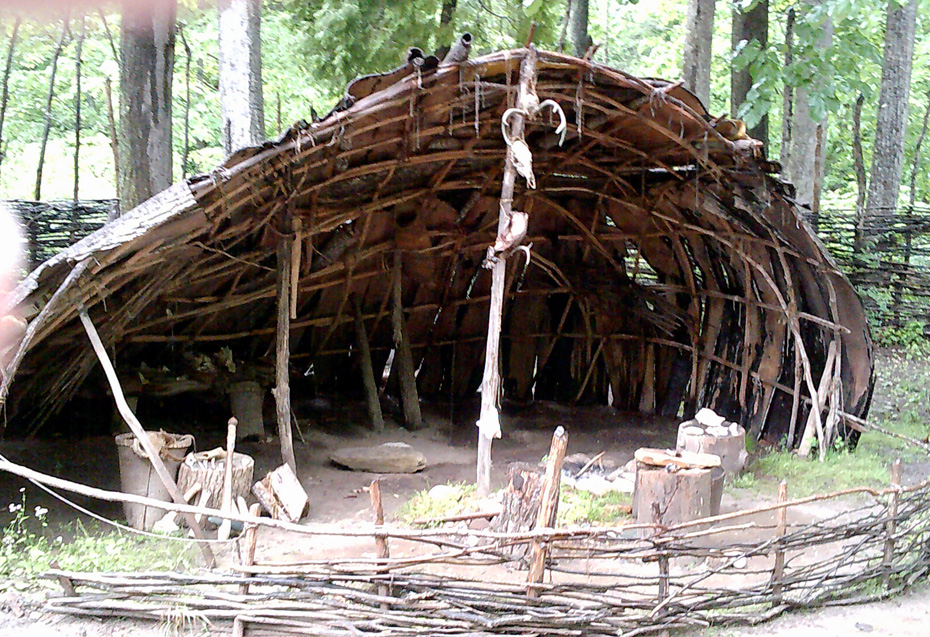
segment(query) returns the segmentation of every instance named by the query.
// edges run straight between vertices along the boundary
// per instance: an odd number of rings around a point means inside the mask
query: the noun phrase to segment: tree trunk
[[[811,114],[808,88],[800,87],[796,89],[791,128],[791,142],[784,168],[787,179],[796,186],[796,198],[799,203],[808,207],[813,206],[815,185],[819,178],[815,169],[824,165],[823,156],[816,158],[817,126],[823,126],[826,131],[826,120],[816,121]],[[814,45],[819,49],[824,49],[830,46],[834,27],[828,18],[821,29],[822,35]],[[820,0],[809,0],[808,6],[820,4]],[[816,86],[819,82],[819,78],[813,76],[811,85]],[[821,146],[821,154],[827,145],[825,138]]]
[[[700,99],[704,105],[709,107],[711,63],[715,0],[689,0],[686,18],[686,35],[683,60],[683,71],[684,85]]]
[[[79,189],[80,147],[81,139],[80,135],[81,123],[81,101],[82,97],[81,78],[82,49],[86,33],[86,19],[82,15],[81,24],[81,30],[76,47],[75,70],[75,129],[74,171],[73,200],[75,204],[79,201]],[[76,206],[72,214],[76,215]]]
[[[893,1],[888,3],[886,24],[884,58],[868,197],[864,217],[864,224],[867,234],[870,226],[879,220],[890,218],[895,212],[901,181],[910,89],[918,0],[910,0],[907,4],[902,6]]]
[[[855,209],[855,230],[853,246],[854,253],[858,254],[862,248],[863,234],[864,209],[867,191],[867,181],[862,144],[861,125],[861,116],[864,103],[864,95],[860,92],[853,107],[852,120],[853,155],[857,186],[857,195]]]
[[[54,88],[57,71],[57,63],[64,46],[69,29],[69,24],[70,20],[66,18],[63,23],[60,37],[55,51],[53,55],[52,62],[48,93],[45,108],[45,122],[40,146],[34,193],[34,199],[37,201],[41,199],[41,187],[45,156],[51,124],[51,115],[52,101],[54,97]]]
[[[589,4],[588,0],[574,0],[571,10],[569,29],[570,35],[570,39],[574,48],[574,52],[577,57],[583,57],[592,44],[588,31]]]
[[[443,29],[451,24],[457,4],[457,0],[443,0],[440,13],[439,24],[440,29]]]
[[[219,40],[220,60],[219,83],[222,113],[222,128],[224,147],[227,154],[244,147],[259,144],[264,138],[264,112],[262,88],[260,27],[261,23],[261,0],[219,0]]]
[[[769,0],[758,0],[754,6],[747,11],[743,11],[736,7],[732,14],[732,28],[731,37],[734,52],[742,42],[757,42],[761,50],[766,50],[768,43],[769,9]],[[740,107],[746,102],[749,93],[755,81],[752,75],[752,70],[747,66],[739,70],[734,69],[731,73],[731,116],[737,118]],[[748,131],[750,136],[763,142],[767,149],[768,143],[768,116],[764,115],[760,121]]]
[[[189,164],[190,146],[189,132],[190,132],[189,120],[191,100],[190,93],[191,63],[191,49],[186,39],[183,28],[179,28],[178,31],[185,53],[185,93],[183,123],[183,142],[181,166],[182,170],[182,178],[186,178],[189,172],[193,172]]]
[[[789,156],[792,133],[791,123],[793,119],[794,97],[794,88],[786,81],[783,88],[782,126],[779,162],[786,167]],[[785,44],[783,66],[787,70],[793,63],[793,50],[795,11],[792,6],[787,12],[785,31]]]
[[[162,0],[146,3],[124,0],[121,31],[119,162],[121,206],[124,211],[129,210],[172,184],[172,75],[174,60],[176,0]]]
[[[4,156],[2,138],[3,127],[8,100],[8,89],[12,63],[14,53],[19,29],[21,22],[21,18],[17,16],[12,29],[9,47],[7,53],[6,64],[2,81],[2,94],[0,94],[0,166],[2,162]]]

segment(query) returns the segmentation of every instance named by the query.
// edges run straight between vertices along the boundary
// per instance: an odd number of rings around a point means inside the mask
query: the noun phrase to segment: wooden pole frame
[[[493,267],[485,363],[481,388],[481,410],[477,425],[479,429],[477,463],[477,494],[482,497],[490,494],[491,468],[491,446],[494,438],[499,438],[501,433],[498,407],[501,385],[499,362],[499,352],[507,261],[506,254],[502,252]],[[537,56],[536,47],[530,46],[526,51],[522,62],[516,102],[517,108],[509,119],[511,127],[510,139],[522,141],[528,102],[532,99],[538,100],[535,95],[535,83]],[[512,206],[517,170],[513,151],[508,146],[502,182],[497,236],[499,240],[509,230],[513,211]]]
[[[278,430],[283,461],[290,466],[295,475],[298,475],[292,437],[289,374],[290,350],[290,322],[291,258],[292,241],[285,235],[279,241],[277,251],[277,314],[276,337],[276,386],[272,392],[275,398]]]

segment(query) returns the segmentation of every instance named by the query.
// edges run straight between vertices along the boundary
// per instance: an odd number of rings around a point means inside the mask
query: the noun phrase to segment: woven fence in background
[[[855,210],[847,209],[828,209],[808,219],[815,230],[862,297],[874,325],[905,325],[912,321],[930,325],[930,206],[918,206],[912,209],[903,207],[894,214],[884,215],[864,224],[859,231],[858,247]]]
[[[72,244],[100,228],[118,212],[118,200],[112,199],[103,200],[53,201],[5,200],[5,202],[20,219],[28,241],[28,267],[30,271],[38,265]]]

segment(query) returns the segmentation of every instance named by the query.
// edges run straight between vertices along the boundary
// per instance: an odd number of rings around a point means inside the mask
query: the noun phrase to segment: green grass
[[[451,491],[449,496],[439,498],[431,497],[428,489],[417,492],[401,509],[397,517],[408,524],[419,519],[425,519],[442,518],[459,514],[469,511],[477,511],[477,504],[479,500],[476,494],[476,485],[463,483],[449,484]]]
[[[610,492],[601,497],[590,493],[570,488],[561,488],[558,512],[558,524],[564,524],[571,525],[585,523],[596,525],[608,525],[621,520],[629,518],[628,510],[631,503],[631,494],[615,492]]]
[[[85,526],[78,520],[62,527],[57,535],[52,535],[45,519],[47,511],[41,507],[27,507],[24,495],[22,501],[8,505],[14,517],[0,531],[0,590],[11,587],[22,589],[36,588],[41,582],[38,578],[49,569],[53,560],[64,570],[103,572],[157,570],[185,570],[196,562],[196,550],[191,543],[174,539],[151,538],[105,526]]]

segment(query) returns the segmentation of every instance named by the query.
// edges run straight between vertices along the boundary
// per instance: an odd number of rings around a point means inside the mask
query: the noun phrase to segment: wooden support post
[[[884,545],[884,553],[882,565],[883,569],[883,587],[888,589],[890,585],[894,558],[896,524],[900,498],[900,493],[897,489],[901,486],[901,461],[899,457],[892,462],[890,486],[896,490],[891,494],[888,509],[888,519],[886,523],[886,539]]]
[[[653,612],[657,612],[669,595],[669,573],[670,567],[668,555],[663,550],[658,557],[659,572],[658,591],[658,605]],[[659,526],[663,525],[663,518],[659,502],[652,502],[650,511],[652,523]]]
[[[405,324],[402,301],[402,283],[401,260],[400,252],[395,252],[394,259],[392,325],[395,348],[395,362],[397,366],[405,423],[409,429],[420,429],[423,425],[416,385],[416,380],[412,352]]]
[[[354,296],[352,300],[354,309],[355,319],[356,344],[361,358],[360,362],[368,413],[372,428],[379,432],[384,430],[384,422],[379,400],[377,386],[374,374],[368,337],[365,329],[360,300]]]
[[[226,453],[222,501],[222,512],[228,513],[234,510],[235,505],[233,501],[232,488],[235,443],[236,439],[237,419],[234,417],[229,419],[228,423]],[[229,538],[231,529],[231,521],[225,518],[219,526],[217,538],[220,540],[226,540]]]
[[[115,371],[104,346],[83,304],[78,302],[79,317],[108,380],[117,408],[147,454],[155,472],[175,503],[185,505],[186,501],[164,464],[157,450],[142,426],[128,405]],[[185,513],[184,518],[198,540],[206,539],[203,529],[191,513]],[[208,568],[215,567],[215,558],[209,546],[203,542],[198,544]]]
[[[811,411],[798,448],[798,457],[808,458],[814,438],[818,439],[819,458],[822,463],[825,459],[825,442],[823,438],[824,434],[820,414],[825,405],[828,390],[832,381],[834,369],[834,360],[837,354],[837,340],[832,340],[829,346],[827,358],[824,366],[824,370],[818,386],[811,398]]]
[[[491,449],[493,438],[500,437],[500,421],[498,408],[501,383],[499,363],[499,352],[506,271],[506,253],[501,253],[493,266],[487,339],[481,394],[481,409],[477,425],[479,430],[477,468],[477,493],[481,498],[490,494],[491,465]],[[516,103],[518,108],[509,119],[511,140],[523,140],[527,103],[531,96],[535,98],[535,84],[537,53],[535,47],[531,46],[526,51],[521,67]],[[517,170],[512,150],[508,147],[502,181],[497,241],[503,241],[511,226],[512,206]]]
[[[245,567],[251,567],[254,563],[257,541],[257,525],[253,524],[246,524],[239,545],[241,565]],[[258,503],[253,503],[249,509],[249,515],[253,517],[259,517],[261,512],[261,505]],[[242,595],[247,595],[249,591],[249,583],[244,583],[239,585],[239,593]]]
[[[277,314],[276,337],[276,387],[272,390],[276,403],[276,412],[282,459],[297,476],[297,470],[292,437],[289,374],[290,347],[289,343],[290,321],[291,251],[292,242],[285,236],[278,242],[277,257]]]
[[[380,480],[376,479],[370,484],[369,491],[372,507],[374,512],[375,524],[378,528],[375,533],[375,539],[378,559],[390,559],[390,552],[387,540],[383,534],[379,532],[384,523],[384,516],[380,486]],[[379,584],[378,589],[379,595],[383,597],[389,595],[389,589],[387,584]],[[386,610],[388,605],[382,603],[382,608]]]
[[[777,603],[781,600],[782,594],[782,581],[784,573],[785,561],[785,551],[779,546],[776,550],[773,571],[773,595]],[[776,510],[776,534],[779,540],[784,537],[787,529],[787,507],[782,506]],[[787,501],[787,482],[782,480],[778,486],[777,503],[783,506]]]
[[[568,442],[568,434],[560,425],[554,432],[548,457],[541,499],[536,522],[536,529],[555,527],[560,488],[561,473]],[[532,585],[542,583],[545,570],[545,561],[548,551],[548,543],[535,539],[532,544],[528,580],[527,596],[536,598],[539,594],[539,589]]]

